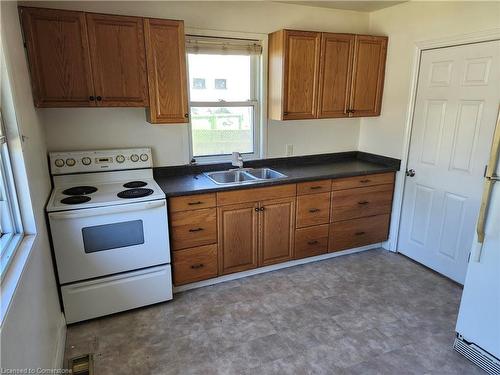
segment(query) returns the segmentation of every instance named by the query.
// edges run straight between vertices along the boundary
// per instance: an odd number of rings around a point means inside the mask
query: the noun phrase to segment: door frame
[[[405,173],[407,169],[410,149],[416,98],[422,53],[427,50],[443,48],[463,45],[500,40],[500,28],[495,28],[486,30],[456,35],[440,38],[416,41],[414,46],[412,75],[410,87],[410,95],[407,107],[407,113],[403,141],[402,154],[400,169],[396,176],[393,212],[389,240],[385,243],[383,247],[394,252],[399,252],[400,229],[401,217],[403,209],[403,205],[406,177]]]

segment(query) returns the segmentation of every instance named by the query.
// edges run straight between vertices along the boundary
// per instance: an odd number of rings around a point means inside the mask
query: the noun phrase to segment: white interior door
[[[423,51],[421,59],[408,165],[408,170],[415,170],[415,176],[406,178],[398,246],[400,252],[460,283],[464,283],[467,266],[467,259],[474,235],[476,219],[479,209],[482,191],[484,170],[488,160],[500,97],[500,41],[480,43]]]

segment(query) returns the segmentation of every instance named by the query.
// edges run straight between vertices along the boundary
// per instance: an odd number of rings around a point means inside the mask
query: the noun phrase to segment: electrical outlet
[[[293,154],[293,144],[287,144],[286,147],[286,156],[292,156]]]

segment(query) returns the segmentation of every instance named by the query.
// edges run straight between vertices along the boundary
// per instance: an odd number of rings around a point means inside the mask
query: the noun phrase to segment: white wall
[[[293,28],[309,30],[362,33],[368,30],[368,14],[348,11],[343,11],[269,2],[115,2],[111,1],[93,2],[29,2],[23,3],[29,5],[110,13],[179,19],[183,19],[187,28],[208,29],[212,30],[267,34],[282,28]],[[94,148],[138,146],[152,146],[156,165],[175,165],[189,162],[187,126],[183,125],[154,126],[146,122],[143,109],[93,109],[39,109],[47,135],[47,146],[49,150],[64,150]],[[272,157],[285,156],[285,144],[294,144],[294,155],[351,150],[356,149],[358,143],[359,119],[333,119],[325,120],[281,122],[275,121],[269,122],[267,156]]]
[[[402,4],[370,13],[370,33],[388,35],[389,39],[384,92],[382,106],[382,113],[380,117],[362,119],[359,140],[359,150],[375,153],[402,159],[402,144],[404,136],[413,70],[415,42],[419,41],[451,36],[496,28],[500,28],[500,2],[481,2],[477,1],[463,2],[419,2],[415,1]]]
[[[64,327],[64,320],[60,309],[52,264],[47,230],[44,215],[44,206],[51,189],[47,167],[44,129],[32,104],[31,91],[19,24],[16,2],[1,2],[1,39],[6,66],[12,91],[12,97],[6,96],[7,78],[2,74],[2,109],[7,128],[15,127],[17,122],[20,132],[25,138],[24,143],[18,139],[10,139],[9,144],[16,157],[24,159],[26,166],[24,173],[27,180],[16,179],[16,184],[28,183],[28,190],[21,198],[25,199],[23,207],[32,205],[33,211],[27,212],[23,211],[23,222],[27,233],[35,237],[27,262],[14,294],[12,301],[1,326],[1,347],[0,366],[7,368],[52,367],[60,352],[57,344]],[[12,273],[8,272],[3,281],[11,279]],[[15,111],[10,110],[13,102]],[[5,291],[3,283],[1,290]],[[21,186],[22,190],[27,186]]]

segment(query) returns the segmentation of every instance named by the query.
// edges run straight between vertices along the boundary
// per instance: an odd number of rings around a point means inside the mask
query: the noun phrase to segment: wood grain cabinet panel
[[[388,37],[356,35],[353,71],[353,75],[350,100],[351,116],[358,117],[379,116],[381,111],[382,96],[383,90]]]
[[[348,111],[350,104],[350,89],[355,36],[351,34],[345,34],[323,33],[321,43],[320,73],[319,84],[319,101],[318,118],[349,117]]]
[[[200,209],[214,207],[216,206],[216,197],[215,193],[210,193],[208,194],[199,194],[184,196],[174,197],[169,199],[169,208],[170,212],[174,212]]]
[[[269,80],[269,113],[272,118],[279,120],[306,119],[316,118],[318,91],[319,64],[321,33],[305,31],[287,30],[281,30],[269,35],[269,68],[271,72]]]
[[[217,244],[210,245],[175,251],[173,254],[173,276],[175,285],[180,285],[216,277],[218,273],[217,262]]]
[[[330,220],[332,222],[390,213],[392,208],[393,184],[386,184],[360,188],[335,191],[332,194],[332,207]]]
[[[384,173],[367,175],[363,175],[352,177],[341,178],[332,180],[332,191],[341,190],[361,187],[378,185],[385,184],[393,184],[395,175],[393,171],[388,173]]]
[[[84,12],[79,12],[37,8],[19,7],[30,67],[34,103],[36,107],[80,107],[95,106],[95,102],[92,97],[94,94],[85,16]]]
[[[381,242],[387,240],[388,236],[390,215],[391,214],[380,215],[337,222],[330,224],[329,239],[329,251],[331,252],[343,250]]]
[[[259,208],[257,203],[244,203],[241,204],[218,207],[219,258],[219,274],[222,275],[246,270],[256,268],[258,264],[258,220]]]
[[[314,226],[305,228],[297,229],[295,235],[295,247],[294,251],[296,259],[319,255],[328,252],[328,241],[329,225],[325,225]]]
[[[282,199],[272,200],[261,202],[259,210],[260,214],[259,220],[260,224],[259,266],[264,266],[281,262],[293,259],[294,237],[295,207],[295,198],[286,198]]]
[[[108,106],[147,107],[149,102],[148,95],[146,65],[146,57],[143,24],[143,19],[139,17],[118,16],[86,13],[95,92],[98,106]]]
[[[298,228],[321,224],[326,224],[329,222],[330,208],[330,194],[329,192],[323,193],[299,196],[297,198],[297,212],[296,227]]]
[[[272,199],[295,196],[297,188],[295,184],[286,184],[288,185],[272,186],[257,188],[217,192],[217,206],[249,202],[255,202]]]
[[[148,111],[148,121],[156,124],[173,123],[184,123],[189,121],[187,91],[186,56],[185,50],[184,25],[182,21],[155,19],[144,19],[146,49],[150,107]]]
[[[192,211],[174,212],[170,214],[171,230],[171,242],[173,250],[177,250],[192,247],[215,243],[217,242],[217,223],[216,219],[217,213],[215,208],[211,208],[207,209],[204,209]]]
[[[297,186],[297,195],[315,194],[316,193],[328,192],[331,190],[331,186],[332,182],[328,179],[329,180],[323,180],[308,182],[298,183]]]

